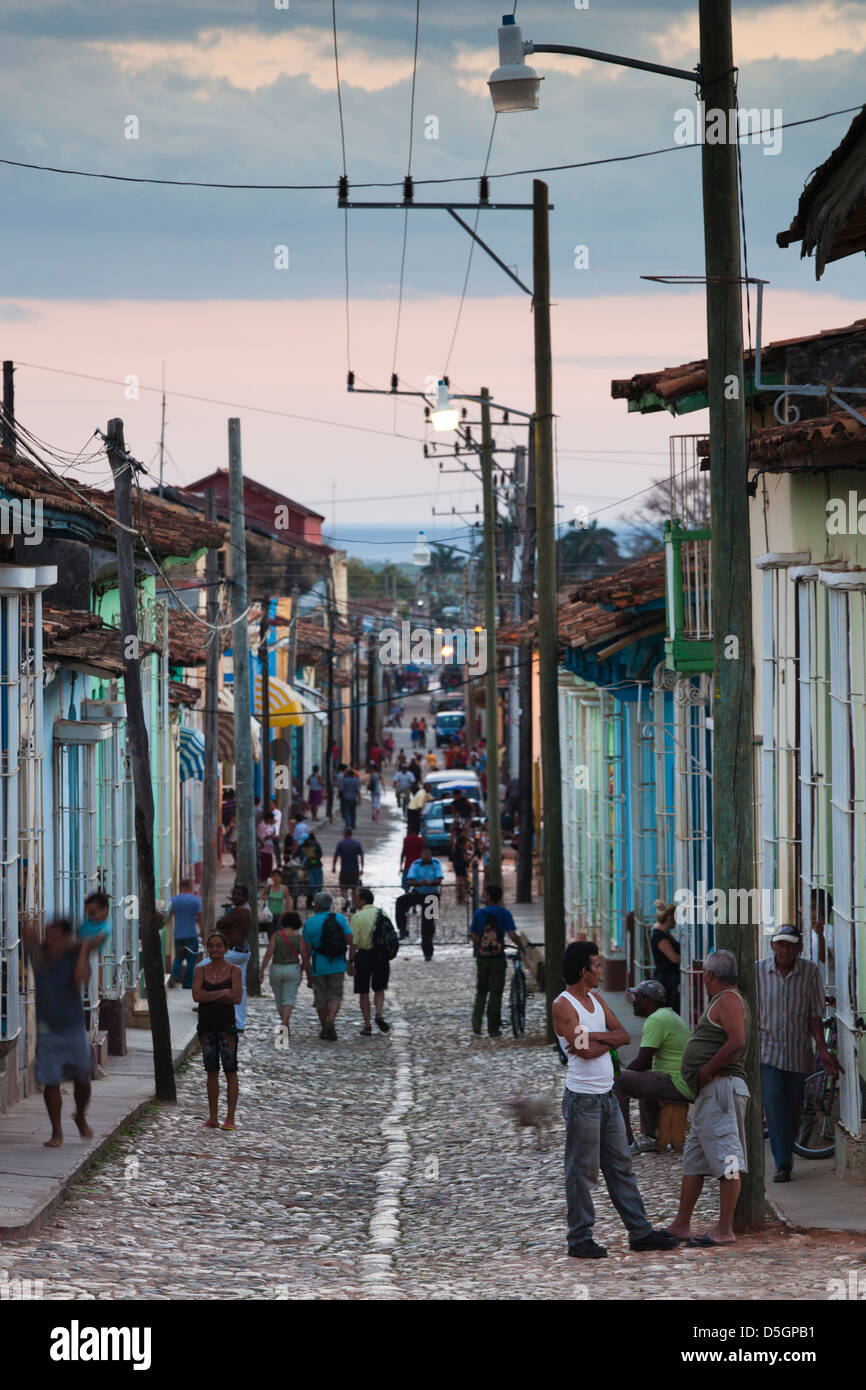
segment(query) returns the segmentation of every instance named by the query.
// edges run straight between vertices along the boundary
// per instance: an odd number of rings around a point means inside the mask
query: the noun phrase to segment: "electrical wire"
[[[56,174],[139,184],[247,191],[337,191],[337,186],[332,182],[321,184],[234,183],[197,180],[177,180],[114,174],[39,164],[0,157],[0,165]],[[652,157],[660,154],[701,148],[698,142],[623,155],[547,166],[510,170],[489,174],[487,178],[496,179],[565,171]],[[761,128],[737,139],[754,140],[754,136],[794,128],[861,111],[862,103],[848,108],[842,108],[810,117]],[[414,181],[417,187],[455,183],[477,182],[478,174],[420,179]],[[352,186],[356,189],[402,188],[402,180],[364,182]]]
[[[334,55],[342,162],[343,177],[348,178],[346,144],[339,56],[336,10],[336,0],[331,0]],[[349,230],[348,207],[344,211],[344,262],[347,372],[351,370],[350,289],[349,254]]]
[[[455,323],[443,369],[443,377],[447,374],[461,321],[473,259],[476,242],[473,238],[470,243],[466,268]],[[484,168],[484,175],[486,178],[497,122],[498,116],[495,111],[486,154]],[[481,209],[477,208],[472,232],[477,232]]]
[[[416,0],[413,63],[410,94],[409,129],[407,170],[407,181],[411,178],[414,137],[414,119],[420,21],[420,0]],[[402,314],[408,234],[408,207],[404,212],[397,309],[392,366],[392,378],[396,371],[399,341]],[[393,413],[396,428],[396,398]]]
[[[395,437],[416,443],[423,443],[424,438],[337,421],[308,416],[266,407],[251,405],[172,390],[166,390],[166,396],[195,402],[220,406],[236,410],[262,414],[382,436],[390,439]],[[122,387],[128,383],[118,380],[70,370],[25,362],[17,362],[16,366]],[[162,387],[139,385],[138,390],[162,395]]]

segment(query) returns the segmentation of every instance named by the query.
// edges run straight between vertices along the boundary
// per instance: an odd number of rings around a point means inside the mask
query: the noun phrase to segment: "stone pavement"
[[[730,1249],[643,1256],[629,1254],[624,1232],[603,1190],[599,1190],[596,1234],[610,1247],[610,1258],[588,1265],[565,1255],[560,1064],[541,1040],[543,1003],[530,995],[527,1038],[475,1039],[468,1028],[474,973],[467,948],[447,945],[427,964],[416,949],[397,956],[387,1010],[395,1026],[389,1036],[359,1037],[360,1014],[348,993],[338,1021],[338,1043],[321,1043],[308,989],[302,989],[288,1049],[276,1046],[272,998],[253,999],[242,1047],[238,1132],[205,1131],[204,1079],[197,1056],[179,1079],[179,1105],[156,1107],[71,1189],[67,1201],[42,1231],[2,1248],[7,1278],[42,1278],[46,1299],[81,1298],[438,1298],[826,1299],[828,1280],[866,1272],[866,1239],[839,1235],[790,1235],[777,1226]],[[650,1218],[659,1225],[672,1215],[679,1185],[678,1158],[650,1155],[634,1160]],[[504,1107],[508,1097],[549,1093],[556,1118],[544,1148],[514,1130]],[[715,1216],[712,1192],[699,1203],[697,1229],[706,1229]]]
[[[127,1057],[110,1057],[105,1076],[94,1082],[88,1117],[95,1134],[91,1140],[80,1139],[72,1119],[72,1085],[64,1084],[64,1144],[58,1150],[43,1147],[50,1129],[41,1092],[33,1094],[0,1118],[0,1240],[25,1234],[49,1218],[63,1198],[64,1191],[106,1148],[125,1126],[150,1103],[153,1093],[153,1063],[150,1030],[127,1029]],[[188,991],[168,991],[169,1014],[175,1065],[179,1065],[195,1042],[195,1020]]]

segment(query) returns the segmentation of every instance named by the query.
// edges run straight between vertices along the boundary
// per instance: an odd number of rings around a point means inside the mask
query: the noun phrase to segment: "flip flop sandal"
[[[219,1124],[208,1121],[202,1123],[202,1128],[215,1129],[220,1128]]]
[[[236,1131],[236,1125],[230,1124],[224,1122],[220,1127],[223,1131]]]
[[[687,1248],[715,1248],[721,1246],[724,1242],[717,1242],[713,1240],[707,1235],[702,1235],[690,1238],[686,1242]]]

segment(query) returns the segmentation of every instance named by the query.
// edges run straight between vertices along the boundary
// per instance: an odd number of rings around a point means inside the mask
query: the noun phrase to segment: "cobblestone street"
[[[562,1127],[559,1117],[544,1149],[514,1130],[503,1104],[511,1095],[562,1088],[561,1066],[540,1040],[542,1004],[530,995],[527,1040],[474,1038],[468,1028],[473,969],[467,948],[446,945],[428,965],[414,946],[397,957],[389,999],[393,1033],[361,1039],[355,999],[346,995],[337,1045],[321,1043],[308,990],[303,990],[288,1051],[274,1046],[274,1006],[269,996],[252,1002],[242,1051],[239,1127],[235,1134],[204,1130],[204,1081],[197,1053],[180,1079],[178,1105],[153,1112],[72,1190],[58,1220],[30,1239],[1,1251],[7,1277],[42,1278],[45,1299],[366,1297],[437,1298],[826,1299],[828,1280],[866,1272],[866,1239],[837,1235],[786,1235],[778,1230],[742,1241],[735,1249],[634,1256],[605,1193],[599,1193],[596,1235],[611,1248],[606,1262],[580,1263],[566,1257],[562,1171]],[[634,1160],[651,1220],[659,1224],[672,1215],[679,1184],[679,1160],[651,1154]],[[712,1197],[699,1205],[697,1230],[710,1223]]]

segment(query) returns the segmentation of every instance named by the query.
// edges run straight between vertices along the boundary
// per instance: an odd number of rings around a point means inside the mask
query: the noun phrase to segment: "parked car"
[[[464,709],[464,698],[462,693],[440,689],[430,696],[430,708],[432,713],[436,714],[446,711],[458,711]]]
[[[453,817],[453,802],[458,792],[463,792],[472,806],[474,823],[480,825],[486,816],[484,801],[479,781],[473,773],[466,774],[448,772],[431,774],[424,784],[426,789],[433,799],[425,807],[421,820],[421,832],[427,844],[434,851],[450,851]]]
[[[470,799],[481,799],[481,783],[473,769],[446,769],[429,773],[422,783],[429,796],[437,799],[452,798],[458,789],[465,791]]]
[[[461,708],[454,710],[445,710],[436,714],[435,723],[435,738],[437,747],[449,744],[453,735],[465,728],[466,720],[465,709]]]

